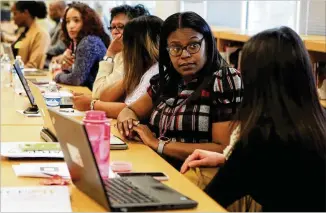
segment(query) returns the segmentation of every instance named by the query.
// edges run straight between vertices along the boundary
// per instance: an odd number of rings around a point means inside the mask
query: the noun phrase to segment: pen
[[[74,112],[74,109],[59,109],[59,112],[72,113]]]

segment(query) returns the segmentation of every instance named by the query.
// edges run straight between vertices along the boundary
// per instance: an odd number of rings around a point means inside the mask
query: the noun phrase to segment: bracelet
[[[90,110],[94,110],[95,103],[99,100],[92,100],[90,106]]]

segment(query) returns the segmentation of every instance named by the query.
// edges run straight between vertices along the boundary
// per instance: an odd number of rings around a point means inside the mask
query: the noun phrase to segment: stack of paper
[[[67,186],[40,186],[36,187],[1,187],[1,212],[72,212],[69,191]]]
[[[12,158],[63,158],[63,154],[61,150],[45,150],[47,149],[39,150],[27,150],[23,148],[26,147],[36,144],[36,143],[41,145],[43,144],[47,146],[56,144],[56,146],[59,146],[59,143],[41,142],[3,142],[2,140],[1,145],[1,156]]]
[[[69,171],[67,167],[66,163],[20,163],[22,164],[14,165],[12,166],[16,176],[31,177],[51,177],[54,175],[58,175],[64,178],[70,178]]]

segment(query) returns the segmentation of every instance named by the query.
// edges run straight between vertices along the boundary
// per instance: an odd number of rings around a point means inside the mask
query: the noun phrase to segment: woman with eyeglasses
[[[141,97],[142,95],[146,93],[150,83],[150,79],[159,72],[158,66],[159,44],[159,38],[163,21],[163,20],[155,16],[148,15],[150,16],[142,16],[129,21],[126,25],[124,30],[123,43],[124,47],[122,51],[123,55],[125,72],[125,77],[111,87],[109,97],[112,101],[93,100],[86,105],[87,108],[80,108],[81,111],[88,110],[100,110],[106,112],[107,117],[116,118],[123,108],[131,104]],[[78,105],[79,100],[73,97],[74,105]]]
[[[100,62],[98,71],[93,87],[92,91],[92,95],[85,95],[81,93],[74,93],[74,107],[77,109],[82,111],[89,110],[91,101],[100,99],[103,101],[113,102],[111,101],[118,101],[110,96],[113,85],[122,80],[124,76],[124,67],[122,49],[123,51],[123,36],[125,25],[130,21],[135,18],[145,15],[149,15],[148,10],[142,5],[140,4],[135,6],[123,5],[115,7],[111,10],[111,21],[109,29],[111,32],[113,39],[107,50],[106,54]]]
[[[101,94],[104,90],[113,86],[117,82],[123,78],[124,74],[123,57],[122,53],[123,45],[122,38],[124,30],[125,25],[131,20],[140,16],[149,15],[148,10],[142,5],[140,4],[135,6],[123,5],[115,7],[111,10],[111,20],[109,29],[111,32],[113,39],[110,45],[107,50],[106,54],[102,60],[99,65],[99,70],[95,81],[92,93],[92,98],[99,99]]]
[[[184,13],[177,13],[167,18],[163,24],[160,37],[159,68],[159,75],[153,76],[148,92],[132,104],[122,110],[118,117],[118,129],[123,136],[130,139],[139,139],[144,143],[163,156],[174,166],[179,169],[183,161],[197,148],[218,152],[222,152],[229,142],[230,130],[229,126],[231,118],[236,111],[241,99],[241,93],[242,89],[240,73],[227,65],[218,52],[216,46],[214,37],[209,26],[204,19],[194,12],[186,12]],[[149,121],[148,126],[139,123],[145,120]]]

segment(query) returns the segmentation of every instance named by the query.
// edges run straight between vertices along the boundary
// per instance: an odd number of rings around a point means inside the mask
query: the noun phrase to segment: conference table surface
[[[164,172],[169,176],[169,180],[163,182],[167,185],[198,202],[198,206],[193,209],[183,209],[179,211],[227,211],[222,207],[175,169],[155,152],[147,146],[143,144],[134,142],[128,142],[128,150],[111,150],[111,161],[127,161],[132,163],[132,170],[138,172]],[[1,142],[30,141],[42,141],[39,134],[43,124],[42,118],[36,118],[26,117],[16,112],[16,109],[22,109],[29,106],[29,102],[27,98],[14,93],[11,88],[5,88],[1,87],[1,124],[0,128]],[[12,165],[28,162],[58,162],[58,161],[46,160],[10,160],[6,158],[2,158],[1,167],[1,186],[39,186],[41,178],[35,178],[17,177],[12,169]],[[105,209],[79,190],[72,184],[69,185],[71,198],[72,210],[80,212],[92,212],[105,211]],[[88,92],[83,88],[74,87],[75,92]],[[114,134],[118,134],[116,129],[112,127]],[[64,162],[63,160],[59,161],[59,162]]]

